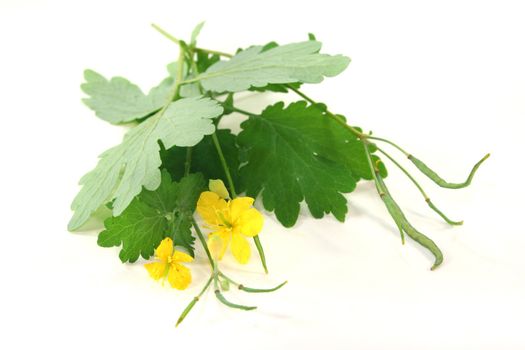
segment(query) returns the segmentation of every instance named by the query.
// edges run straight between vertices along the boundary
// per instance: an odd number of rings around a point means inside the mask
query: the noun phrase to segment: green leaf
[[[215,147],[212,140],[211,136],[206,136],[203,140],[192,148],[192,159],[190,173],[199,172],[203,174],[206,180],[213,179],[220,179],[227,183],[225,175]],[[243,190],[240,179],[239,170],[240,161],[239,160],[239,150],[236,144],[236,136],[231,133],[229,129],[218,129],[216,133],[232,176],[237,191],[242,192]],[[185,167],[186,153],[186,149],[181,147],[173,147],[161,152],[162,164],[163,168],[167,169],[173,178],[177,180],[183,177]]]
[[[242,130],[237,139],[240,146],[246,148],[247,162],[241,169],[242,180],[246,187],[246,194],[255,198],[261,192],[264,206],[268,211],[274,211],[278,219],[284,226],[289,227],[294,225],[298,217],[301,201],[305,200],[312,215],[317,218],[323,217],[325,213],[332,213],[338,220],[343,221],[347,211],[346,198],[341,194],[353,191],[356,185],[356,178],[353,174],[352,167],[361,164],[357,160],[353,163],[346,162],[350,157],[341,157],[343,150],[357,152],[360,158],[365,150],[356,148],[360,141],[315,105],[307,106],[304,101],[292,103],[286,109],[282,102],[266,108],[260,116],[251,118],[241,124]],[[333,152],[339,148],[342,152]]]
[[[86,82],[81,85],[81,89],[90,97],[82,100],[89,108],[93,110],[98,117],[113,124],[125,123],[148,116],[158,110],[165,104],[166,104],[175,82],[173,78],[164,79],[159,85],[151,90],[148,95],[145,95],[138,86],[121,77],[114,77],[109,80],[92,70],[85,70],[84,75]]]
[[[220,56],[216,54],[209,54],[204,52],[198,51],[197,54],[197,58],[196,63],[198,72],[201,73],[205,72],[209,67],[216,63],[220,61]]]
[[[69,230],[76,230],[102,205],[113,200],[113,216],[119,216],[144,187],[148,190],[154,190],[160,185],[161,177],[159,168],[161,164],[159,140],[167,149],[176,146],[187,147],[192,146],[201,141],[204,136],[212,134],[215,128],[211,119],[220,115],[224,109],[214,101],[208,98],[197,97],[181,99],[171,103],[167,108],[134,127],[126,134],[121,144],[108,150],[101,155],[97,167],[80,179],[81,190],[72,203],[72,208],[75,212],[68,226]]]
[[[195,240],[191,233],[191,222],[189,218],[194,211],[197,199],[206,184],[201,174],[192,174],[182,179],[179,183],[173,182],[167,172],[163,171],[159,188],[154,191],[145,190],[133,200],[120,216],[108,218],[105,222],[105,230],[100,233],[98,239],[98,244],[103,247],[122,246],[119,256],[122,262],[135,262],[141,255],[144,259],[148,259],[153,255],[156,248],[163,238],[172,237],[175,245],[183,247],[194,257],[193,244]]]
[[[332,77],[342,72],[348,66],[350,59],[341,55],[332,56],[317,53],[321,47],[321,43],[316,41],[308,41],[274,47],[265,51],[263,46],[254,46],[238,53],[228,61],[221,61],[214,64],[204,73],[197,77],[205,89],[218,92],[228,91],[235,92],[246,90],[252,87],[262,87],[269,84],[302,82],[303,83],[319,83],[326,77]]]

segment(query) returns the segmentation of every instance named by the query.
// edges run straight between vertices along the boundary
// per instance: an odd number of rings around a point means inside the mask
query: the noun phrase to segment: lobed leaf
[[[247,162],[241,169],[241,177],[248,195],[254,197],[261,193],[264,206],[268,211],[274,211],[278,219],[284,226],[289,227],[294,225],[298,217],[301,202],[305,200],[312,215],[317,218],[323,217],[325,213],[332,213],[338,220],[343,221],[347,211],[346,198],[341,194],[353,191],[358,177],[354,175],[352,170],[360,161],[348,162],[349,157],[341,157],[341,153],[332,151],[338,148],[353,152],[353,156],[360,160],[365,150],[354,147],[361,142],[315,105],[307,106],[305,102],[301,101],[290,104],[286,109],[282,102],[266,108],[260,116],[251,118],[241,124],[242,130],[237,139],[240,146],[246,148]]]
[[[141,192],[143,187],[149,190],[154,190],[160,185],[161,177],[159,168],[161,164],[159,140],[168,148],[175,146],[187,147],[195,145],[205,136],[213,133],[215,128],[211,119],[220,115],[223,110],[221,106],[209,98],[196,97],[181,99],[173,102],[165,109],[130,130],[125,136],[121,144],[108,150],[101,155],[97,166],[80,180],[82,188],[72,203],[74,214],[68,225],[69,230],[75,230],[85,223],[94,211],[104,204],[113,200],[113,211],[114,217],[120,215],[137,195]]]
[[[321,42],[309,41],[278,46],[265,50],[263,46],[254,46],[240,52],[229,60],[217,62],[200,75],[197,78],[205,89],[218,92],[237,92],[246,90],[252,87],[263,87],[269,84],[290,83],[300,82],[305,83],[319,83],[326,77],[332,77],[342,72],[348,66],[350,59],[341,55],[332,56],[318,53],[321,47]]]
[[[194,238],[191,232],[191,223],[189,217],[195,209],[197,198],[206,185],[201,174],[192,174],[185,177],[178,183],[172,181],[167,171],[163,171],[161,177],[161,183],[157,190],[153,191],[145,190],[130,203],[120,216],[108,218],[105,222],[105,230],[100,233],[98,239],[98,244],[103,247],[122,246],[119,256],[122,262],[134,262],[141,256],[147,260],[154,254],[154,250],[165,237],[171,237],[176,245],[183,247],[193,256],[194,252],[193,248]]]
[[[127,123],[148,116],[161,108],[167,103],[169,96],[172,92],[175,81],[170,77],[163,80],[158,86],[151,89],[148,95],[144,94],[139,87],[122,77],[113,77],[110,81],[93,70],[85,70],[84,75],[86,82],[81,85],[81,88],[89,97],[82,100],[89,108],[93,110],[98,117],[113,124]]]

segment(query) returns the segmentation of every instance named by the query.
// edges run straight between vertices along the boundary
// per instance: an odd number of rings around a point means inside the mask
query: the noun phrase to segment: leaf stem
[[[398,162],[391,156],[386,152],[379,147],[376,146],[378,151],[384,155],[395,165],[407,176],[419,191],[423,197],[428,206],[445,220],[448,224],[453,225],[462,225],[464,221],[455,221],[451,220],[441,211],[434,205],[422,187],[410,173]]]
[[[327,109],[325,109],[326,114],[335,120],[344,127],[360,139],[363,139],[368,137],[369,136],[365,134],[353,127],[347,124],[343,119],[339,117],[335,114],[331,112]],[[318,105],[320,104],[305,94],[297,88],[289,84],[285,84],[287,88],[288,88],[293,91],[299,96],[313,105]]]
[[[243,114],[250,117],[258,117],[258,115],[254,113],[249,112],[245,110],[237,108],[238,107],[228,106],[224,106],[223,104],[223,108],[233,112],[237,112],[238,113]]]
[[[237,195],[231,174],[227,163],[221,146],[217,136],[215,132],[212,135],[212,140],[216,149],[228,183],[228,186],[230,190],[233,199],[237,196]]]
[[[178,39],[163,29],[159,26],[153,23],[151,26],[164,36],[170,40],[177,44],[181,44],[181,40]],[[233,57],[233,55],[226,53],[214,50],[212,50],[194,47],[193,50],[196,51],[214,55],[217,55],[229,58]]]
[[[406,156],[410,156],[410,154],[398,145],[395,143],[387,139],[382,138],[373,136],[371,135],[367,135],[367,138],[370,139],[380,141],[389,144],[397,149],[401,152]]]

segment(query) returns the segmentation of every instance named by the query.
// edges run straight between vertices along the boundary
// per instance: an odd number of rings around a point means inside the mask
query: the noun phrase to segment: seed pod
[[[475,164],[470,173],[467,179],[462,183],[451,183],[446,181],[442,178],[435,172],[431,169],[423,162],[417,158],[412,155],[408,155],[408,159],[424,174],[439,186],[444,188],[455,189],[463,188],[469,186],[477,170],[480,166],[491,154],[486,154],[480,161]]]

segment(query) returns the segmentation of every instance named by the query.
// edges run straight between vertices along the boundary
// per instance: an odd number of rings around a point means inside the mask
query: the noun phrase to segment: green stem
[[[217,136],[215,132],[212,135],[212,139],[217,152],[227,180],[228,184],[232,197],[234,199],[237,195],[235,189],[235,188],[231,174],[228,166],[221,146]]]
[[[349,125],[340,117],[326,109],[325,111],[327,115],[334,119],[336,121],[356,136],[361,139],[367,138],[369,136],[365,134],[364,134],[355,128]],[[289,84],[286,84],[286,87],[293,91],[299,96],[308,102],[313,105],[320,105],[317,102],[302,92],[298,89]]]
[[[208,247],[205,239],[200,228],[197,223],[193,217],[191,217],[191,222],[194,227],[198,237],[205,251],[210,263],[213,269],[214,265],[214,261]]]
[[[376,146],[378,151],[384,155],[395,165],[407,176],[416,187],[424,198],[424,199],[428,206],[445,220],[448,224],[453,225],[462,225],[464,221],[455,221],[451,220],[441,211],[434,205],[422,187],[410,173],[399,163],[391,156],[386,152],[380,148]]]
[[[159,26],[155,24],[151,24],[154,29],[155,29],[164,36],[170,40],[177,44],[181,44],[181,40],[178,39],[163,29]],[[234,56],[233,55],[226,53],[214,50],[210,50],[201,48],[192,48],[196,51],[214,55],[217,55],[230,58]]]
[[[382,138],[373,136],[371,135],[367,135],[367,138],[370,139],[380,141],[389,144],[397,149],[401,152],[406,156],[408,157],[410,154],[398,145],[395,143],[387,139]]]
[[[249,112],[245,110],[237,108],[238,107],[228,106],[224,106],[223,104],[223,108],[233,112],[237,112],[238,113],[243,114],[250,117],[258,117],[258,115],[254,113]]]
[[[193,298],[193,299],[182,312],[176,324],[176,327],[182,322],[195,305],[200,299],[204,293],[209,287],[211,284],[212,280],[212,276],[210,276],[210,277],[201,291],[197,296]]]
[[[247,311],[256,309],[258,307],[252,306],[247,306],[233,303],[227,300],[223,295],[220,290],[219,285],[219,271],[217,266],[215,262],[214,261],[213,268],[213,278],[215,291],[214,292],[216,297],[220,302],[229,307],[243,310]]]

